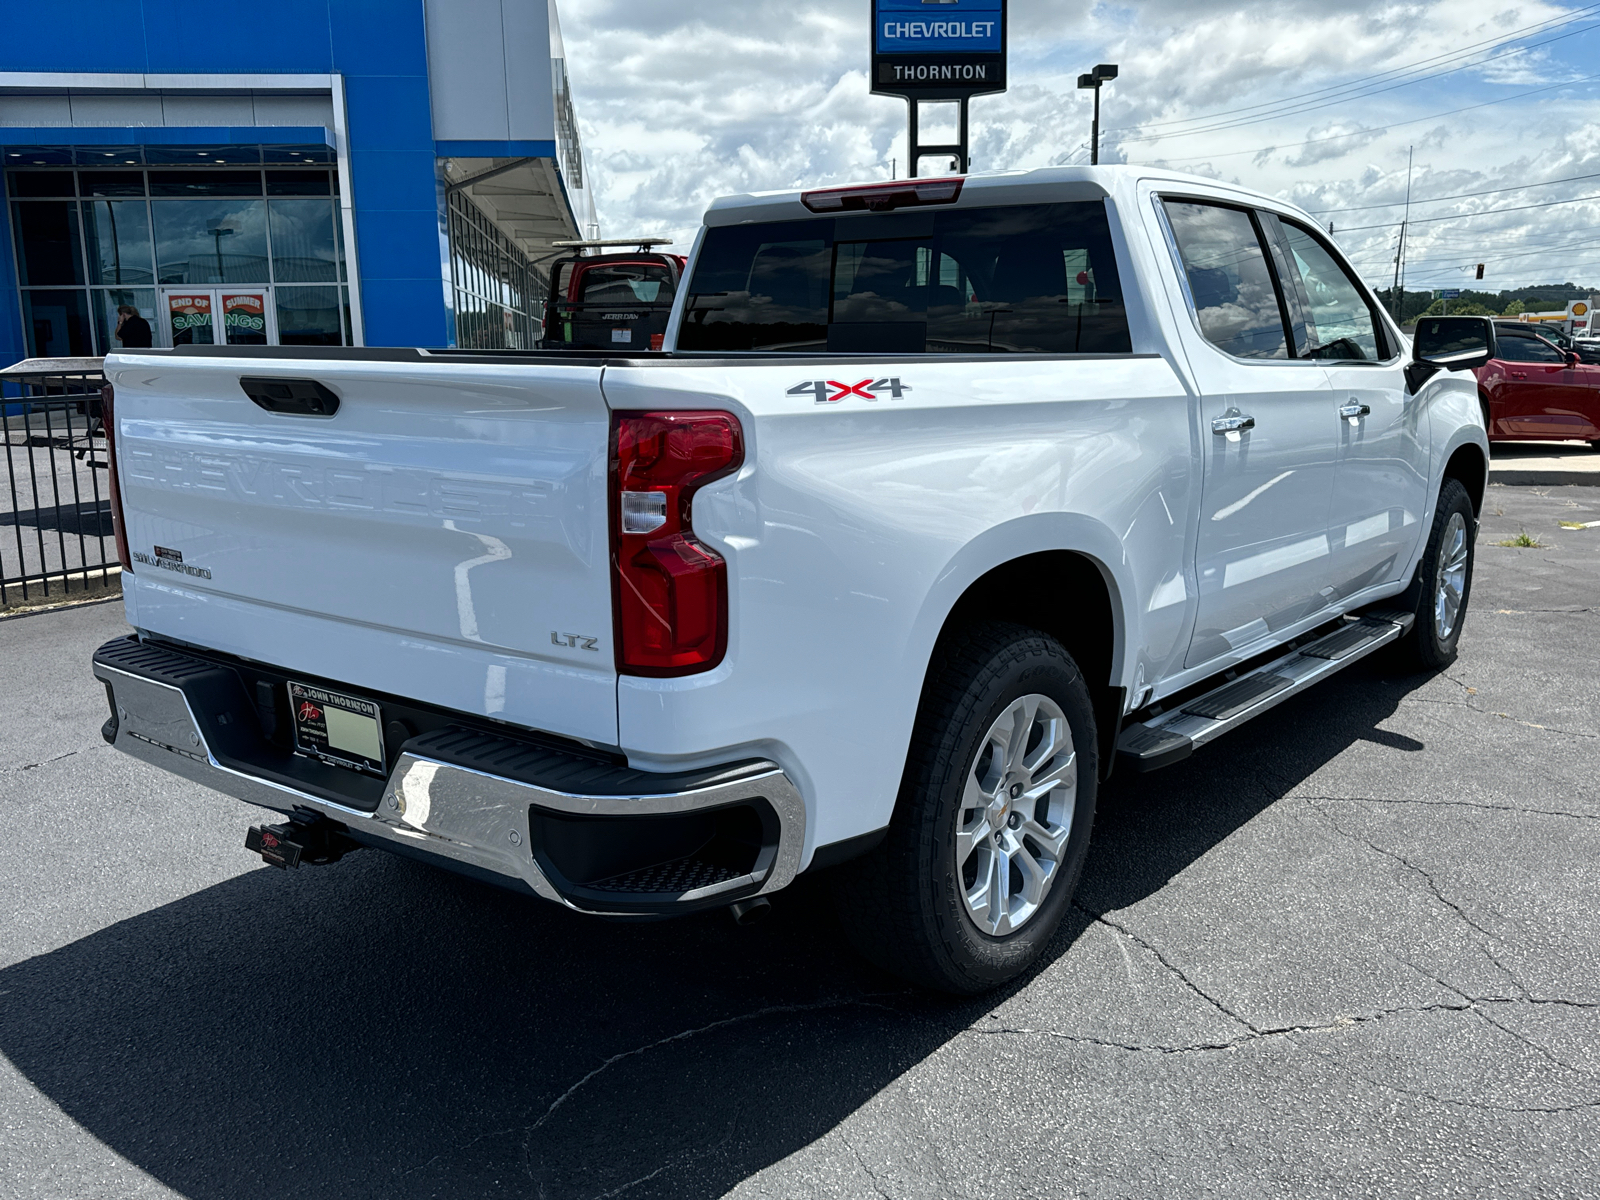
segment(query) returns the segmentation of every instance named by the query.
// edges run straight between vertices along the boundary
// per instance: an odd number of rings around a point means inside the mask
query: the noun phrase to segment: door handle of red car
[[[1524,379],[1527,377],[1525,372],[1509,372],[1509,377],[1515,379]]]

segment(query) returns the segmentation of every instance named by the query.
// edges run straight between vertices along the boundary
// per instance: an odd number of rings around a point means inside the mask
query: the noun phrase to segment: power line
[[[1257,154],[1342,140],[1368,133],[1375,134],[1456,115],[1554,90],[1558,90],[1600,79],[1600,73],[1525,91],[1482,103],[1383,126],[1372,127],[1327,137],[1229,152],[1187,156],[1174,159],[1162,157],[1150,160],[1146,165],[1163,165],[1173,163],[1209,161],[1222,158]]]
[[[1564,26],[1584,19],[1600,8],[1600,3],[1566,13],[1561,16],[1515,30],[1504,36],[1489,39],[1382,72],[1314,90],[1252,105],[1186,118],[1114,128],[1102,132],[1115,133],[1127,129],[1151,129],[1217,119],[1317,98],[1358,89],[1369,83],[1381,82],[1433,64],[1466,56],[1487,46],[1505,45],[1533,34]],[[1511,53],[1520,53],[1536,47],[1520,47]]]
[[[1600,25],[1590,25],[1499,55],[1490,56],[1479,63],[1471,63],[1426,75],[1363,91],[1358,90],[1312,104],[1290,105],[1279,110],[1252,117],[1228,121],[1192,129],[1117,139],[1119,145],[1133,143],[1157,141],[1241,128],[1331,107],[1353,99],[1369,97],[1433,79],[1514,54],[1519,54],[1552,42],[1591,31]]]
[[[1535,204],[1492,209],[1475,212],[1432,217],[1411,219],[1409,224],[1417,224],[1470,219],[1478,217],[1539,209],[1569,204],[1588,202],[1600,200],[1600,193],[1591,195]],[[1402,221],[1361,227],[1354,227],[1344,232],[1355,232],[1371,229],[1386,229],[1399,227]]]
[[[1447,200],[1477,197],[1481,196],[1555,185],[1563,183],[1600,178],[1600,172],[1573,177],[1501,188],[1412,200],[1412,204],[1440,202]],[[1313,215],[1323,215],[1334,213],[1359,211],[1400,206],[1402,201],[1378,204],[1319,210],[1306,210]]]
[[[1497,263],[1547,255],[1573,249],[1584,249],[1597,244],[1593,240],[1558,246],[1508,252],[1497,252],[1490,249],[1476,248],[1470,255],[1475,260],[1493,258]],[[1450,264],[1462,264],[1462,256],[1454,254],[1441,254],[1434,257],[1421,257],[1410,260],[1415,264],[1421,265]],[[1383,260],[1375,258],[1358,260],[1388,266],[1389,255],[1386,251]]]

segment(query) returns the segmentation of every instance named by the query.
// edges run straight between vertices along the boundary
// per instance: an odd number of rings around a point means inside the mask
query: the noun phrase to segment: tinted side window
[[[1103,201],[993,208],[941,214],[929,261],[938,265],[929,275],[928,350],[951,352],[1129,353],[1132,343]]]
[[[1384,357],[1375,316],[1358,286],[1322,242],[1300,226],[1283,220],[1281,228],[1286,239],[1306,308],[1306,344],[1302,353],[1308,358],[1377,361]]]
[[[1283,359],[1289,357],[1283,314],[1261,242],[1250,214],[1243,210],[1187,201],[1165,200],[1165,210],[1185,270],[1201,330],[1206,339],[1228,353],[1241,358]]]
[[[881,353],[1128,353],[1131,340],[1103,201],[947,211],[916,211],[711,229],[707,234],[692,282],[678,347],[688,350],[797,349]]]
[[[714,228],[707,232],[698,260],[677,345],[684,349],[724,351],[826,349],[833,247],[831,219]]]
[[[1549,363],[1565,363],[1565,357],[1557,348],[1541,338],[1515,335],[1501,335],[1498,339],[1498,356],[1502,361]]]

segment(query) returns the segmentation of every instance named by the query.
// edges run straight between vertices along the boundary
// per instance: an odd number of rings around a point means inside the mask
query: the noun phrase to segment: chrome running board
[[[1404,636],[1415,623],[1411,613],[1381,611],[1358,614],[1328,634],[1154,716],[1125,726],[1118,739],[1118,758],[1135,771],[1148,772],[1186,759],[1195,749],[1231,731],[1318,682]]]

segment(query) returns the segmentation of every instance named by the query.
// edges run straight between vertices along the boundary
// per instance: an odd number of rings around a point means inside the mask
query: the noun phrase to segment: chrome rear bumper
[[[803,799],[787,776],[772,762],[746,761],[719,771],[654,776],[620,767],[607,770],[584,763],[579,775],[598,786],[578,793],[537,779],[560,754],[480,730],[462,729],[413,737],[402,747],[372,812],[339,801],[240,762],[251,738],[262,744],[240,684],[229,668],[167,648],[121,638],[96,652],[93,671],[108,687],[114,714],[102,730],[110,744],[146,762],[247,802],[292,815],[322,816],[343,824],[355,839],[478,874],[487,873],[578,911],[618,915],[687,911],[777,891],[792,881],[800,865],[806,822]],[[695,871],[656,872],[648,879],[677,881],[657,892],[608,879],[594,886],[566,881],[539,845],[539,831],[553,819],[645,819],[718,812],[742,807],[760,810],[762,827],[769,829],[747,870],[729,877],[727,867],[696,887]],[[523,764],[499,774],[485,763]],[[239,688],[239,704],[228,700],[230,686]]]

